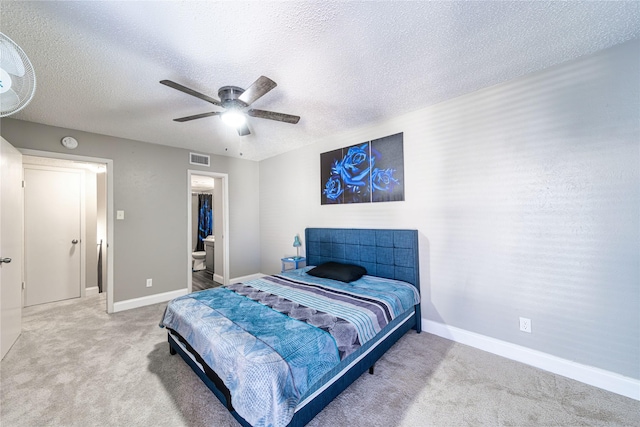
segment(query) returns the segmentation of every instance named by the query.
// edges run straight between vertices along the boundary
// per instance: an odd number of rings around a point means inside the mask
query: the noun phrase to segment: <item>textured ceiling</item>
[[[38,86],[34,100],[13,118],[205,152],[261,160],[317,141],[325,136],[409,112],[530,73],[640,36],[640,2],[626,2],[292,2],[94,1],[64,2],[3,0],[0,9],[0,30],[19,44],[28,55],[36,70]],[[246,88],[261,75],[272,78],[279,85],[252,105],[256,108],[298,115],[302,119],[295,125],[250,117],[251,135],[242,137],[215,117],[180,123],[171,119],[221,109],[158,83],[162,79],[172,80],[216,98],[219,86],[232,85]]]

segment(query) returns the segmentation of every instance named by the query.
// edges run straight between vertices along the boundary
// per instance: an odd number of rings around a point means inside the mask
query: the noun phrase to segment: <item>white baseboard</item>
[[[96,287],[89,287],[85,288],[85,296],[91,296],[98,295],[99,293],[99,287],[95,286]]]
[[[224,281],[223,276],[219,275],[214,273],[213,276],[213,280],[218,283],[224,283]]]
[[[114,308],[113,313],[141,307],[159,303],[169,301],[173,299],[187,294],[187,288],[177,290],[148,296],[118,302],[114,302],[113,306]]]
[[[233,278],[230,280],[230,284],[232,284],[247,281],[252,280],[263,277],[266,275],[261,273],[257,273],[255,274]]]
[[[446,325],[438,322],[422,319],[422,329],[427,332],[453,341],[467,345],[513,360],[533,366],[541,369],[637,400],[640,400],[640,380],[631,378],[612,372],[582,364],[517,345],[451,326]]]

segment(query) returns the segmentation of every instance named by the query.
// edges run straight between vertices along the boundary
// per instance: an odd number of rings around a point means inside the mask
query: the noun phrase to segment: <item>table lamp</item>
[[[299,251],[299,249],[301,246],[302,245],[298,235],[297,234],[294,238],[293,246],[295,247],[297,251],[295,259],[300,258]]]

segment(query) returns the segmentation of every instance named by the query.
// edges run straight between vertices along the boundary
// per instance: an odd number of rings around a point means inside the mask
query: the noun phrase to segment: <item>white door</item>
[[[24,170],[25,188],[24,192],[25,226],[25,306],[81,297],[81,219],[82,171],[70,169],[52,168],[25,165]]]
[[[22,208],[22,154],[7,142],[4,138],[0,138],[1,147],[0,152],[0,237],[0,276],[0,350],[2,359],[17,339],[21,331],[22,281],[22,227],[23,221]]]

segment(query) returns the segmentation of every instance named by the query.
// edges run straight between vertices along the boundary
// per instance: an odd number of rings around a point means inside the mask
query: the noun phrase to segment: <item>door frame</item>
[[[229,262],[229,211],[228,188],[228,174],[189,169],[187,172],[187,219],[187,260],[184,265],[188,267],[192,261],[192,200],[191,195],[192,191],[191,180],[192,175],[208,176],[221,179],[222,185],[222,210],[223,214],[222,222],[223,236],[216,236],[216,248],[218,248],[220,243],[222,244],[223,285],[228,285],[230,281]],[[187,268],[187,292],[192,293],[192,272],[191,268]]]
[[[114,254],[115,250],[114,237],[114,200],[113,163],[112,159],[75,155],[71,154],[19,148],[19,151],[24,155],[40,157],[104,164],[107,170],[107,200],[106,204],[107,210],[107,285],[106,289],[107,293],[107,313],[114,313]]]

